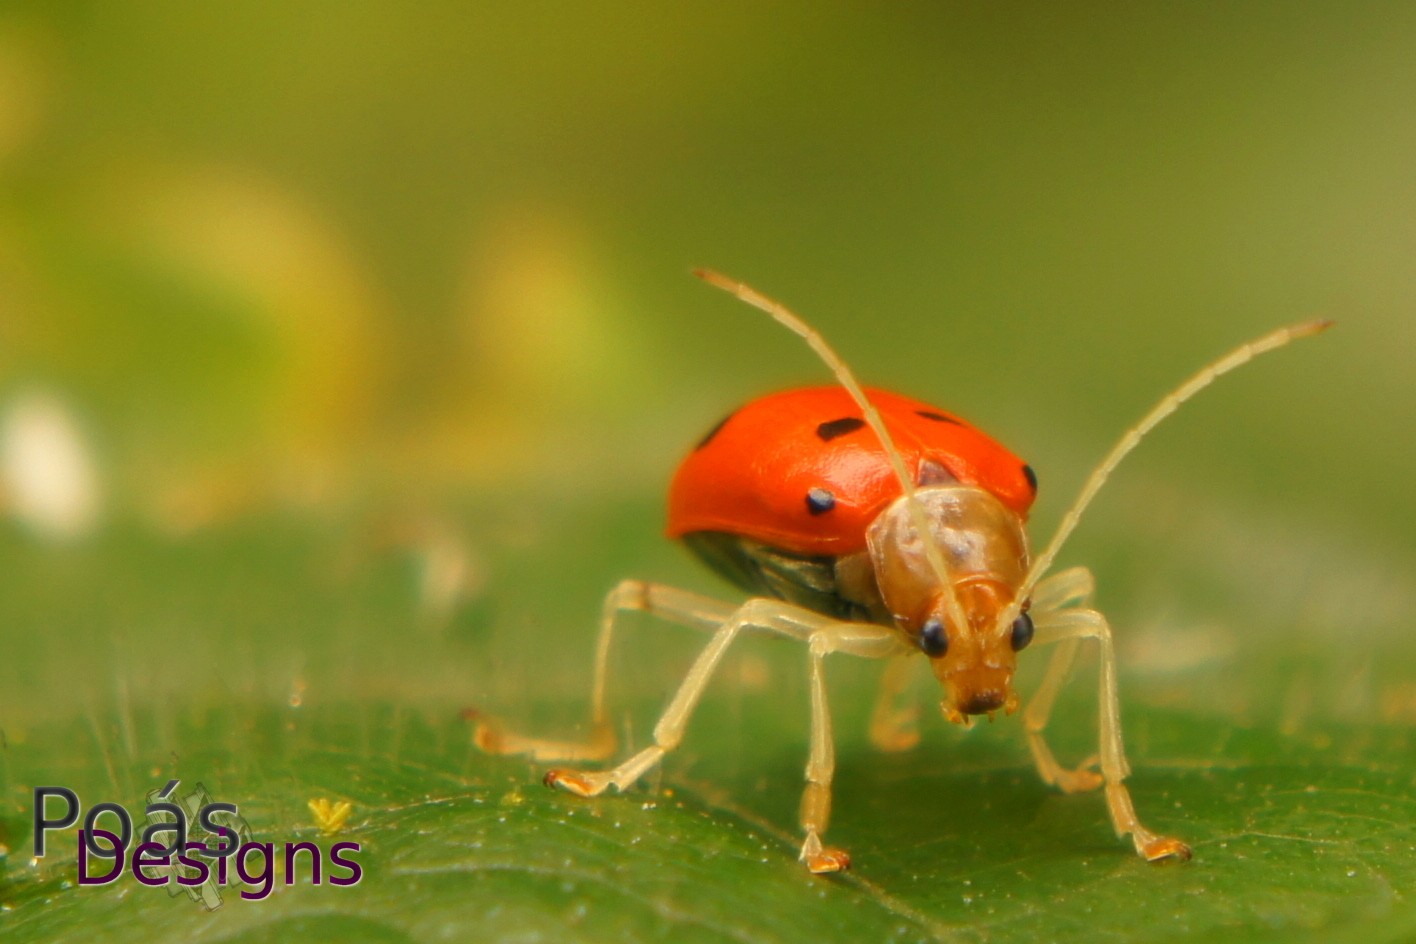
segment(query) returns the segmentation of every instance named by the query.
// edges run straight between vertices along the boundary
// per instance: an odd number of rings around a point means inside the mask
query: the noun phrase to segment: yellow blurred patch
[[[352,811],[352,803],[348,801],[333,802],[326,798],[317,798],[308,801],[308,806],[322,834],[328,836],[333,835],[341,831]]]

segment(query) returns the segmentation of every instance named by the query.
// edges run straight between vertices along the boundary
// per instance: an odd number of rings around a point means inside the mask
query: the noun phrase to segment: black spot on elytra
[[[1027,480],[1032,491],[1036,494],[1038,486],[1038,482],[1036,474],[1029,464],[1022,467],[1023,474]]]
[[[939,422],[949,423],[957,425],[965,425],[956,418],[938,412],[926,410],[916,410],[916,414],[924,418]]]
[[[816,432],[820,440],[828,442],[837,437],[848,434],[866,425],[864,419],[855,417],[844,417],[835,420],[824,422],[818,425]]]
[[[836,500],[833,494],[825,488],[815,487],[806,494],[806,502],[808,513],[814,516],[831,511],[835,506]]]
[[[705,436],[700,440],[694,448],[695,451],[701,450],[709,444],[732,418],[736,414],[736,410],[723,418],[709,430]]]

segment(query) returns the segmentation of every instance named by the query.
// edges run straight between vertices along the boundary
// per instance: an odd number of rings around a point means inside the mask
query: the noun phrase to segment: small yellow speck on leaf
[[[320,828],[323,835],[333,835],[341,830],[352,811],[352,803],[348,801],[332,802],[325,798],[317,798],[309,801],[308,806],[314,817],[316,825]]]

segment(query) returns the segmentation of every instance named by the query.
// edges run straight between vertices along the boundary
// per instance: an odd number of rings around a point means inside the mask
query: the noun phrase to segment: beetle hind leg
[[[589,737],[583,740],[561,740],[523,735],[506,728],[499,718],[473,711],[465,714],[474,724],[472,739],[475,746],[484,753],[495,755],[524,755],[538,761],[593,761],[602,760],[612,755],[617,747],[614,732],[607,723],[593,721]]]

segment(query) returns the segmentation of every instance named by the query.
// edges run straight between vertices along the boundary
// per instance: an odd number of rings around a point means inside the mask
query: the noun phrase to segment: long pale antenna
[[[762,294],[749,286],[711,270],[697,268],[692,274],[763,311],[804,339],[827,366],[861,409],[865,419],[880,441],[906,497],[911,520],[923,543],[928,561],[944,591],[948,613],[955,626],[962,628],[968,626],[968,620],[954,594],[943,554],[934,539],[923,509],[917,499],[915,485],[894,442],[876,408],[868,399],[850,369],[819,333],[780,303]]]
[[[1294,340],[1317,334],[1332,326],[1332,320],[1315,320],[1278,329],[1242,345],[1206,366],[1164,397],[1135,425],[1126,432],[1091,474],[1071,508],[1067,511],[1046,550],[1036,558],[1017,597],[1017,606],[1026,601],[1034,586],[1050,567],[1058,552],[1077,524],[1081,516],[1113,471],[1149,431],[1172,413],[1183,403],[1224,374],[1246,363],[1259,355],[1283,346]]]

